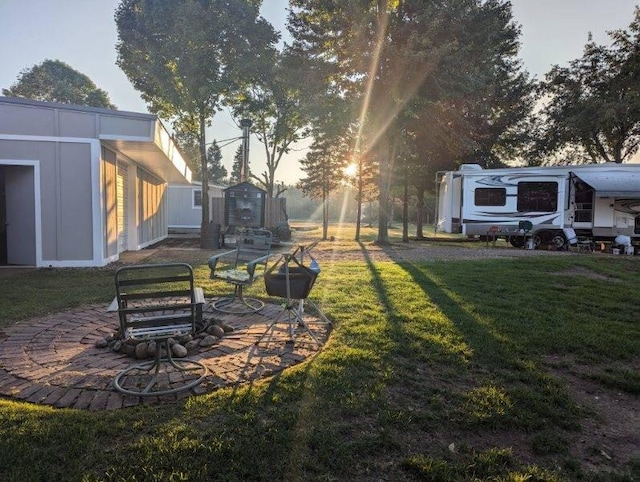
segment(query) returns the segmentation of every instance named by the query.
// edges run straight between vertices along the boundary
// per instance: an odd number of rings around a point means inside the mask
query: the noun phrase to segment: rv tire
[[[509,238],[509,242],[512,246],[516,248],[520,248],[524,247],[525,243],[525,241],[524,237],[520,236],[510,236]]]
[[[566,241],[565,237],[561,234],[556,234],[552,236],[552,237],[549,244],[553,246],[558,250],[561,250],[565,245]]]

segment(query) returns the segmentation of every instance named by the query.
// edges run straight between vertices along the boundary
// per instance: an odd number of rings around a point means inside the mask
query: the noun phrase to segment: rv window
[[[506,203],[506,188],[476,188],[474,195],[474,202],[476,206],[504,206]]]
[[[532,211],[539,212],[554,212],[557,210],[558,184],[555,182],[518,182],[517,212],[528,212]]]
[[[193,208],[201,208],[202,206],[202,191],[200,190],[193,190]]]

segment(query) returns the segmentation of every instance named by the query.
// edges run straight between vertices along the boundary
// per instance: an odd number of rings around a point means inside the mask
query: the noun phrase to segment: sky
[[[119,0],[0,0],[0,89],[10,87],[17,79],[20,72],[48,59],[61,60],[91,78],[97,86],[107,92],[112,102],[122,111],[147,112],[146,105],[115,63],[117,35],[114,16]],[[597,43],[610,44],[606,31],[627,28],[633,18],[634,8],[640,0],[512,0],[514,20],[521,26],[521,47],[520,56],[525,70],[540,80],[553,65],[565,66],[570,61],[580,57],[590,32]],[[208,142],[238,137],[242,134],[227,111],[216,114],[213,127],[208,131]],[[261,13],[278,31],[284,31],[287,0],[264,0]],[[300,151],[292,153],[281,165],[276,173],[276,180],[291,184],[301,176],[296,161],[304,155]],[[253,138],[250,143],[251,171],[258,174],[265,169],[258,142]],[[237,144],[232,142],[223,151],[223,164],[230,170]]]

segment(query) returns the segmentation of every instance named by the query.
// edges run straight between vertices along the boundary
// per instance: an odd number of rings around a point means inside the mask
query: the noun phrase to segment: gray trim
[[[103,108],[88,106],[81,106],[73,104],[69,104],[50,102],[40,101],[29,99],[13,97],[0,96],[0,103],[5,103],[37,107],[52,108],[64,110],[100,114],[105,114],[148,120],[156,120],[157,116],[152,114],[129,111],[122,111],[114,109]]]

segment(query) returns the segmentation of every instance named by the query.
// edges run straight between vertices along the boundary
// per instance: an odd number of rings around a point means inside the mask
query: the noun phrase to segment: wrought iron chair
[[[134,342],[156,342],[156,347],[153,361],[131,365],[116,376],[114,383],[116,390],[126,394],[140,396],[154,396],[170,394],[196,386],[204,380],[208,373],[208,369],[203,363],[187,358],[174,359],[169,339],[193,334],[196,330],[196,323],[201,321],[204,298],[202,290],[194,286],[193,269],[186,263],[168,263],[122,267],[115,273],[116,296],[109,310],[118,312],[120,325],[119,334],[125,344],[130,340]]]
[[[223,280],[235,286],[233,296],[220,298],[211,304],[214,309],[225,313],[236,314],[247,314],[256,312],[264,307],[264,303],[257,299],[244,297],[244,288],[251,285],[255,280],[261,278],[266,271],[268,261],[271,256],[272,233],[268,230],[256,229],[248,229],[236,235],[237,246],[235,250],[225,252],[211,257],[208,262],[211,271],[210,278]]]

